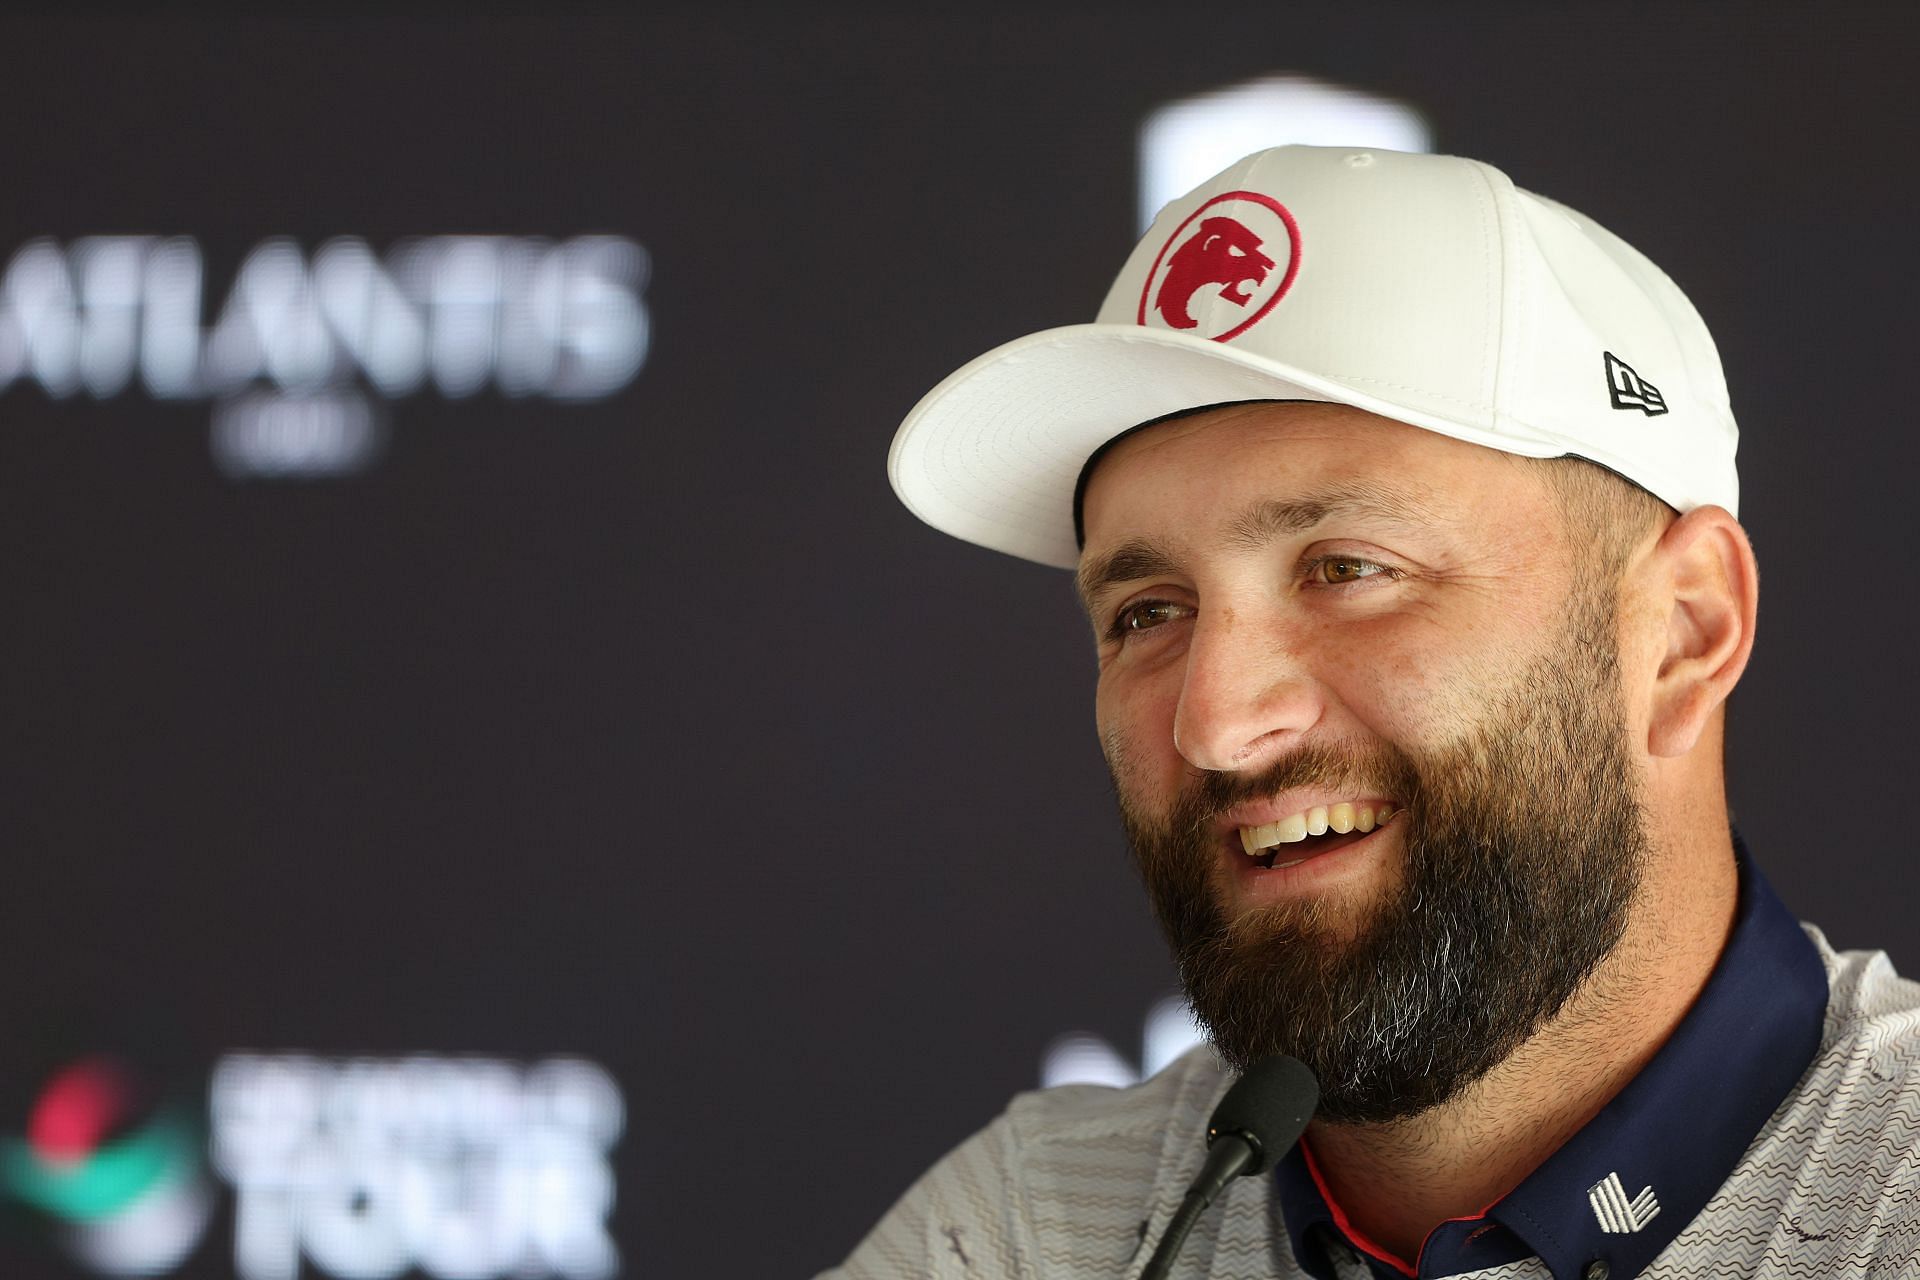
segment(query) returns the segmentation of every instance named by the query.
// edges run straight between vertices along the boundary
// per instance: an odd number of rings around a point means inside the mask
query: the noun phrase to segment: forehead
[[[1097,460],[1084,488],[1083,508],[1090,536],[1102,512],[1146,491],[1164,497],[1191,486],[1253,488],[1279,491],[1343,469],[1356,479],[1430,493],[1438,503],[1450,492],[1464,495],[1483,486],[1538,480],[1517,456],[1458,440],[1348,406],[1316,402],[1257,402],[1221,407],[1160,423],[1123,438]]]
[[[1531,523],[1537,538],[1540,518],[1551,511],[1544,475],[1524,459],[1342,405],[1285,402],[1232,405],[1155,425],[1122,440],[1097,461],[1084,489],[1083,514],[1086,539],[1082,563],[1121,540],[1149,538],[1162,546],[1192,550],[1239,546],[1340,515],[1364,515],[1373,522],[1443,529],[1458,535],[1508,536]]]

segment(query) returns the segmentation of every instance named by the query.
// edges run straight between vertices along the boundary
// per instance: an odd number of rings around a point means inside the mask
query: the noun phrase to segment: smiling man
[[[1270,1175],[1238,1180],[1196,1229],[1173,1273],[1190,1277],[1905,1276],[1920,1272],[1920,992],[1875,953],[1838,953],[1784,910],[1729,827],[1722,770],[1724,707],[1754,643],[1758,571],[1736,511],[1735,430],[1714,345],[1690,303],[1654,265],[1593,222],[1465,159],[1287,147],[1249,157],[1165,211],[1120,274],[1096,323],[1032,335],[978,359],[931,392],[900,429],[889,465],[901,498],[936,528],[1026,558],[1074,569],[1100,657],[1096,718],[1130,843],[1209,1044],[1133,1090],[1062,1089],[1024,1096],[919,1181],[848,1260],[847,1276],[1137,1276],[1201,1161],[1207,1114],[1238,1070],[1279,1052],[1305,1061],[1322,1086],[1315,1122]]]

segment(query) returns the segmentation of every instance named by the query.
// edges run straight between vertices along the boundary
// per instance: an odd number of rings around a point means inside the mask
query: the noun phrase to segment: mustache
[[[1193,772],[1169,816],[1167,827],[1175,832],[1203,831],[1232,808],[1291,789],[1313,787],[1380,793],[1394,797],[1402,806],[1412,807],[1420,787],[1420,773],[1406,753],[1388,745],[1348,741],[1305,744],[1255,772]]]

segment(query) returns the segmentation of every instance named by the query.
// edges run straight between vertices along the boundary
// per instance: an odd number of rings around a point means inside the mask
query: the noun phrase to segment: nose
[[[1300,737],[1320,720],[1325,711],[1324,692],[1309,670],[1301,647],[1280,630],[1263,627],[1225,613],[1201,612],[1189,640],[1184,676],[1173,728],[1174,745],[1179,755],[1195,768],[1210,771],[1243,771],[1255,768],[1298,745]]]

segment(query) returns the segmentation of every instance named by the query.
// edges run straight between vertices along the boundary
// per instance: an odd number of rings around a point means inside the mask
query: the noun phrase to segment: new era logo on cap
[[[1638,409],[1650,417],[1669,412],[1660,390],[1639,376],[1631,367],[1609,352],[1604,352],[1604,359],[1612,406],[1616,409]]]

